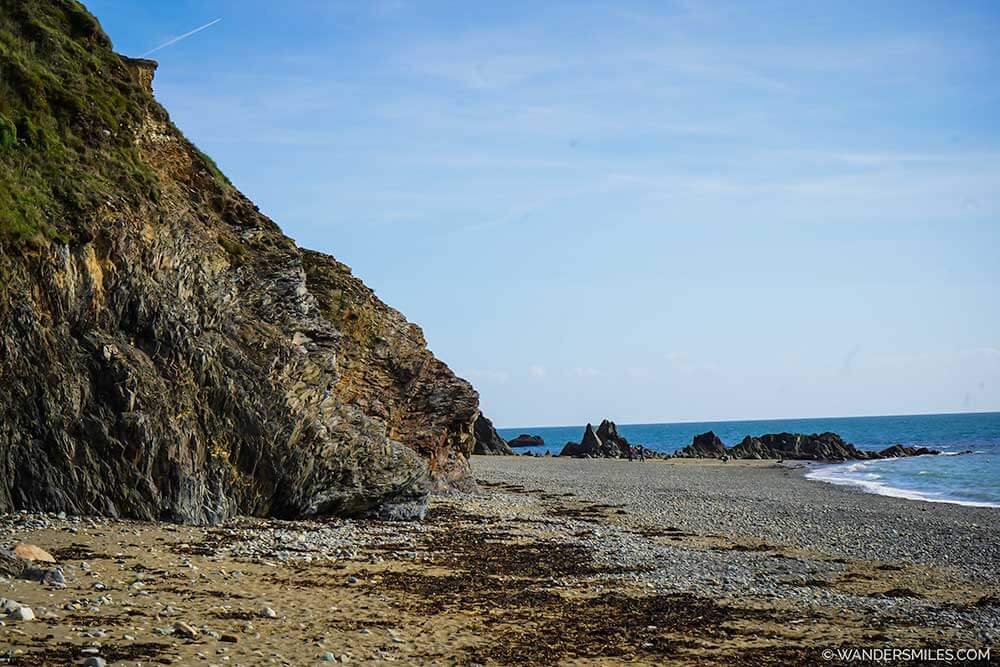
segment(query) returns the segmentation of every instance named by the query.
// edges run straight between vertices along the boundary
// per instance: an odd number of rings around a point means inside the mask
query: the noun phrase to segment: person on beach
[[[632,462],[633,460],[633,449],[631,445],[625,444],[624,446],[625,452],[629,461]]]
[[[644,446],[638,444],[637,449],[638,457],[640,462],[645,462]]]

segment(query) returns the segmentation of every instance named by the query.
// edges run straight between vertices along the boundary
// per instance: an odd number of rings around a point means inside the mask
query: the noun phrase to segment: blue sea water
[[[784,432],[811,434],[832,431],[862,449],[879,450],[897,443],[916,447],[923,446],[942,451],[944,455],[814,466],[808,477],[832,483],[858,486],[870,492],[929,501],[1000,507],[1000,413],[831,418],[656,424],[619,425],[619,432],[631,442],[660,452],[671,453],[691,443],[693,435],[712,430],[730,447],[745,436]],[[503,438],[510,439],[522,433],[538,434],[544,438],[546,446],[521,451],[558,454],[567,441],[579,442],[584,430],[582,426],[497,429]]]

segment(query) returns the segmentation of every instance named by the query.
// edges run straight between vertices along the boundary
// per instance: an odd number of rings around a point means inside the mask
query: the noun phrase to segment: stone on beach
[[[173,629],[175,635],[189,639],[195,639],[200,635],[199,631],[191,625],[182,621],[179,621],[174,624]]]
[[[40,562],[55,563],[56,559],[51,554],[37,546],[31,544],[19,543],[13,547],[13,553],[21,559],[32,562]]]
[[[22,606],[9,613],[9,618],[19,621],[31,621],[35,619],[34,611],[30,607]]]

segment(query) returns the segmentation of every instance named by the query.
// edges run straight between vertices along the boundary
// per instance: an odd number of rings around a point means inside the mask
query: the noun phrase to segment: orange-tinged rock
[[[56,559],[46,551],[34,545],[23,543],[18,543],[14,548],[15,555],[24,560],[33,561],[55,563]]]

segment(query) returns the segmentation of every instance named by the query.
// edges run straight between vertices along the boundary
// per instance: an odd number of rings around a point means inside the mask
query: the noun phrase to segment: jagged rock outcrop
[[[588,422],[580,443],[567,442],[559,456],[601,458],[624,458],[628,456],[630,446],[626,438],[620,435],[616,424],[612,421],[604,419],[596,430]]]
[[[721,458],[725,456],[735,459],[774,459],[828,461],[862,460],[939,453],[933,450],[908,448],[897,445],[880,453],[862,450],[845,441],[837,434],[829,432],[809,435],[785,433],[763,435],[759,437],[748,436],[732,448],[728,448],[711,432],[695,436],[692,444],[675,453],[676,458]]]
[[[780,459],[829,461],[877,458],[876,454],[859,450],[854,445],[847,443],[836,433],[827,433],[807,435],[784,433],[763,435],[758,438],[749,436],[731,449],[729,453],[732,458],[741,459]]]
[[[474,429],[475,443],[473,453],[479,455],[514,455],[513,451],[504,439],[498,434],[491,421],[481,414],[476,420]]]
[[[344,265],[325,255],[300,249],[247,199],[176,129],[152,95],[153,62],[119,57],[94,19],[74,0],[44,0],[28,3],[0,0],[0,66],[5,104],[0,115],[0,512],[19,508],[210,523],[238,513],[286,517],[377,513],[390,518],[419,516],[432,488],[466,484],[479,401],[474,389],[429,352],[419,329],[375,297]]]
[[[685,457],[696,458],[720,458],[727,454],[727,448],[721,440],[713,431],[694,436],[692,444],[683,450]]]
[[[515,438],[506,443],[512,448],[537,447],[545,446],[544,440],[540,435],[520,434]]]
[[[629,444],[627,440],[618,433],[617,425],[612,421],[604,419],[599,426],[596,433],[602,444],[601,455],[606,458],[618,458],[627,457]]]

